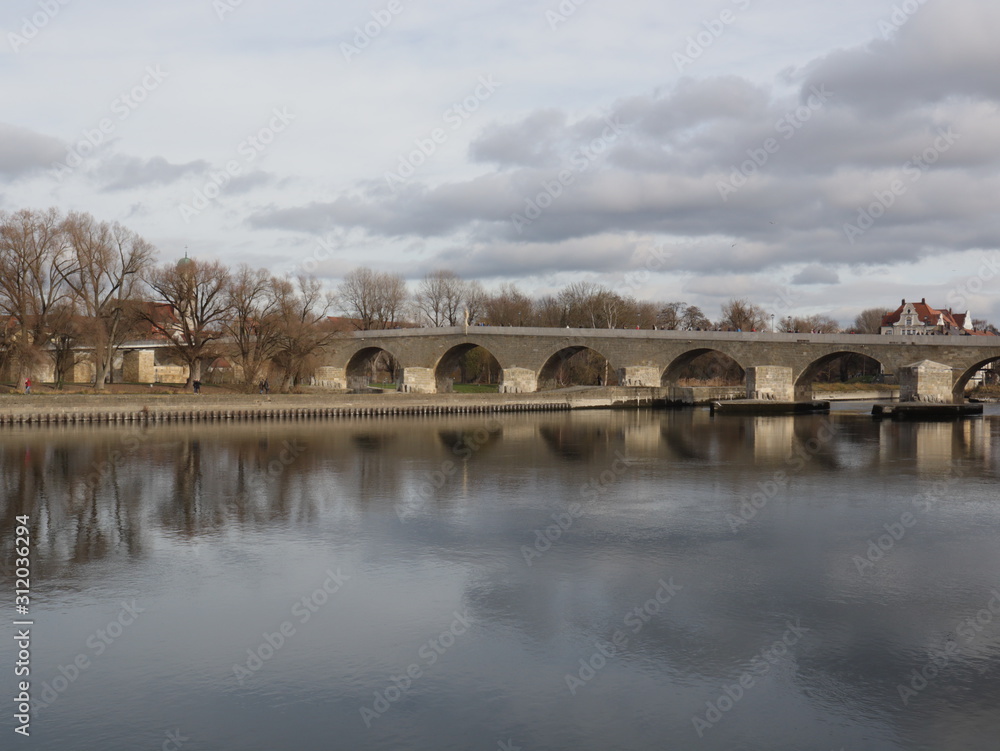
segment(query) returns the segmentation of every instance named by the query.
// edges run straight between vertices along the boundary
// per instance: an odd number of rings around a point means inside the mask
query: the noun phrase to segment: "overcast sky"
[[[1000,5],[993,0],[842,0],[838,3],[783,0],[724,0],[702,3],[643,0],[480,0],[464,3],[194,0],[150,4],[116,0],[6,0],[0,12],[0,209],[55,206],[123,222],[157,245],[164,260],[184,255],[269,267],[278,272],[313,271],[334,286],[344,272],[363,264],[415,279],[442,267],[493,286],[510,279],[537,295],[578,280],[595,281],[641,298],[699,304],[712,319],[729,296],[747,296],[778,316],[824,313],[848,324],[860,309],[922,298],[1000,323],[1000,44]]]

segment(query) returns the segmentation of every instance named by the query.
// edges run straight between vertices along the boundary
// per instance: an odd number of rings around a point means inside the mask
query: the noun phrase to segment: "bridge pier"
[[[899,368],[900,396],[900,402],[914,401],[936,403],[951,403],[955,401],[952,389],[954,381],[951,367],[946,365],[928,360],[918,362]]]
[[[417,367],[403,367],[401,377],[398,383],[398,390],[407,393],[424,393],[428,394],[437,392],[437,383],[434,370],[431,368]]]
[[[122,353],[122,380],[126,382],[148,384],[155,383],[155,352],[151,349],[143,349],[141,350],[127,350]]]
[[[348,379],[346,373],[346,368],[341,368],[329,366],[316,368],[316,381],[318,385],[327,388],[338,388],[336,389],[348,388]]]
[[[660,369],[652,366],[626,366],[618,369],[618,382],[620,386],[631,387],[659,387],[661,383]]]
[[[512,367],[514,368],[503,368],[499,391],[501,393],[533,393],[538,390],[537,375],[533,370],[524,368]]]
[[[792,372],[790,367],[767,365],[769,366],[751,366],[746,369],[746,382],[747,398],[788,402],[795,401],[796,397]]]

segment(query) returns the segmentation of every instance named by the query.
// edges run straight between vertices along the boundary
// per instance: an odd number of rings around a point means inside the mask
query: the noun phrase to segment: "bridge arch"
[[[572,345],[561,348],[547,357],[538,373],[538,390],[557,388],[569,385],[617,385],[617,371],[609,359],[603,352],[586,345]]]
[[[368,346],[360,349],[351,356],[345,368],[346,384],[348,389],[353,390],[366,388],[373,382],[378,382],[377,378],[388,377],[391,382],[395,382],[400,368],[398,358],[390,351],[378,346]]]
[[[661,376],[661,386],[665,387],[676,386],[681,378],[702,360],[706,370],[706,377],[701,380],[711,381],[734,380],[738,378],[745,383],[746,374],[744,365],[739,360],[723,350],[706,347],[700,347],[685,352],[674,358],[664,370]]]
[[[479,366],[485,370],[487,377],[487,383],[498,383],[502,373],[502,368],[497,357],[490,349],[472,341],[468,341],[450,347],[438,360],[434,367],[434,376],[438,393],[450,392],[454,383],[454,377],[457,373],[460,377],[460,382],[464,383],[470,374],[465,372],[467,356],[478,350],[482,350],[483,361]]]
[[[855,377],[861,377],[869,375],[876,376],[885,371],[885,363],[869,354],[849,349],[843,349],[825,354],[809,363],[796,377],[794,383],[794,390],[795,398],[806,400],[812,398],[812,384],[823,370],[839,360],[841,361],[841,378],[845,380]],[[853,374],[844,371],[844,367],[861,369]],[[852,356],[859,359],[853,363],[846,359]]]
[[[965,389],[969,382],[976,374],[976,373],[992,363],[1000,362],[1000,355],[994,357],[990,357],[980,361],[962,371],[958,377],[953,387],[953,396],[956,401],[963,401]]]

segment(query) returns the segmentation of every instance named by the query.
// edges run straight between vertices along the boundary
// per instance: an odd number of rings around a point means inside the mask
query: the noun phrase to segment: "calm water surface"
[[[10,430],[0,434],[1,584],[12,594],[15,515],[30,514],[33,542],[31,691],[36,704],[28,740],[13,734],[14,644],[0,641],[3,749],[426,749],[459,751],[606,749],[834,750],[997,749],[1000,735],[1000,414],[958,423],[897,424],[871,421],[864,406],[839,405],[831,415],[790,418],[711,418],[706,411],[387,419],[231,428]]]

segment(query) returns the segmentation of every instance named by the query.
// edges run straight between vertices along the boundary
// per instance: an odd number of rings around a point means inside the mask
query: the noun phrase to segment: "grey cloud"
[[[804,268],[792,278],[791,283],[803,285],[822,284],[837,284],[839,281],[839,275],[833,270],[823,266],[813,264]]]
[[[159,156],[144,160],[137,157],[115,155],[104,162],[96,171],[96,175],[103,183],[103,191],[119,191],[144,186],[169,184],[191,173],[200,173],[209,169],[211,165],[203,159],[181,164],[174,164]]]
[[[566,114],[554,109],[545,109],[533,113],[520,122],[512,124],[499,124],[488,127],[484,133],[470,145],[469,154],[473,161],[495,163],[502,166],[549,166],[559,163],[554,145],[565,137]]]
[[[646,256],[636,241],[613,236],[595,236],[577,240],[569,240],[557,243],[494,243],[479,245],[457,245],[435,255],[425,266],[424,272],[437,268],[447,268],[465,276],[486,279],[532,276],[553,273],[573,269],[612,274],[642,268]],[[666,271],[673,265],[671,259],[650,267],[658,271]]]
[[[57,139],[37,133],[28,129],[6,123],[0,123],[0,174],[12,177],[16,177],[35,170],[47,168],[66,157],[66,145]]]
[[[332,218],[330,204],[318,203],[312,203],[304,206],[289,208],[279,208],[272,206],[267,207],[249,217],[248,221],[249,227],[258,228],[288,230],[319,234],[329,231],[337,225]]]
[[[1000,101],[1000,80],[995,73],[1000,67],[1000,47],[996,43],[996,31],[1000,26],[1000,6],[978,0],[953,0],[947,3],[928,2],[910,16],[890,9],[881,26],[890,38],[875,40],[865,47],[834,51],[806,68],[806,86],[825,84],[841,93],[844,101],[869,112],[890,112],[900,107],[932,104],[951,97],[965,96]]]
[[[240,175],[231,179],[224,189],[227,194],[232,195],[237,195],[249,192],[256,188],[272,184],[276,180],[273,174],[258,170],[244,175]]]
[[[735,75],[700,80],[683,79],[667,94],[660,92],[652,95],[633,97],[618,102],[614,109],[622,122],[635,126],[634,130],[653,139],[673,138],[692,129],[702,129],[706,124],[723,122],[742,123],[748,118],[755,118],[767,112],[770,104],[770,93],[765,89]]]

